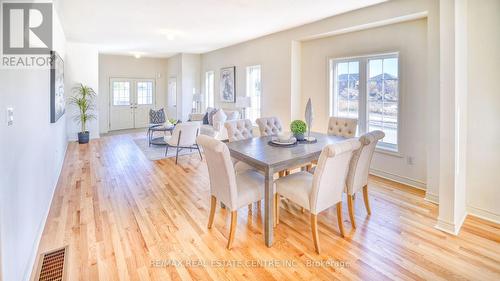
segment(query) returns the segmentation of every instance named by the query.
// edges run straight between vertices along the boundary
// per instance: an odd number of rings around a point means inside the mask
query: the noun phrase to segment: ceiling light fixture
[[[139,52],[135,52],[131,54],[137,59],[140,59],[142,57],[143,53]]]

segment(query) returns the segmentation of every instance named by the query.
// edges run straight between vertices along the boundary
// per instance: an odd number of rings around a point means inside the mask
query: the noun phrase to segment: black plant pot
[[[294,134],[294,136],[297,140],[298,141],[304,141],[305,139],[304,134]]]
[[[79,144],[85,144],[89,142],[89,131],[84,131],[86,132],[79,132],[78,135],[78,140]]]

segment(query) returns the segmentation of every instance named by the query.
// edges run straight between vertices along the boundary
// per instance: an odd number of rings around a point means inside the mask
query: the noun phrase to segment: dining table
[[[313,160],[318,160],[322,150],[327,145],[344,141],[348,138],[337,136],[331,136],[323,133],[311,132],[309,137],[313,137],[317,140],[313,142],[299,142],[295,145],[287,147],[279,147],[268,144],[270,141],[276,138],[276,136],[264,136],[251,138],[227,143],[231,156],[235,159],[243,162],[263,172],[265,178],[264,195],[264,236],[265,244],[270,248],[273,244],[273,233],[274,217],[273,213],[274,195],[274,174],[285,170],[292,169],[310,164]]]

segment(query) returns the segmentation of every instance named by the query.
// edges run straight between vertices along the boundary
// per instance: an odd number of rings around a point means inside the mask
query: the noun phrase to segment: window
[[[207,71],[205,75],[205,102],[207,107],[214,107],[214,71]]]
[[[153,104],[153,82],[137,82],[137,103],[140,105],[149,105]]]
[[[128,82],[113,82],[112,84],[113,96],[113,105],[117,106],[122,105],[130,105],[130,83]]]
[[[335,75],[335,97],[334,116],[353,118],[358,119],[359,117],[358,111],[359,105],[359,61],[346,61],[344,62],[340,62],[336,64]]]
[[[398,76],[399,63],[398,54],[384,54],[386,55],[368,56],[330,61],[331,72],[330,79],[331,91],[330,95],[332,102],[330,112],[335,116],[354,118],[358,118],[358,133],[363,133],[375,130],[381,130],[386,134],[385,138],[380,141],[378,146],[387,149],[394,151],[398,151],[399,106],[399,74]]]
[[[260,64],[255,66],[251,66],[247,67],[246,86],[246,95],[251,98],[251,106],[248,113],[248,118],[253,122],[261,116],[261,94],[262,90],[261,83],[261,68]]]

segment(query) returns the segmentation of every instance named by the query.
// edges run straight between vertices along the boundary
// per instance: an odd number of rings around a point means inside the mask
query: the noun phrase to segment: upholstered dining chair
[[[342,217],[342,194],[344,190],[346,178],[352,154],[354,150],[359,148],[361,143],[356,139],[350,139],[342,142],[325,146],[322,151],[319,158],[317,167],[314,174],[304,171],[299,172],[280,178],[275,181],[275,215],[277,222],[279,219],[279,196],[282,196],[310,211],[310,215],[313,240],[316,252],[320,254],[320,249],[317,222],[317,215],[322,211],[336,204],[337,211],[338,223],[341,236],[344,237],[344,231]]]
[[[253,127],[251,121],[247,119],[243,119],[239,120],[233,120],[225,122],[224,125],[227,131],[228,135],[228,141],[231,142],[253,138]],[[232,161],[234,165],[236,172],[245,171],[245,170],[254,169],[254,168],[250,166],[245,163],[232,158]]]
[[[350,163],[349,170],[346,181],[346,189],[349,214],[351,222],[353,228],[356,228],[354,212],[354,196],[359,190],[363,189],[363,195],[365,206],[369,216],[371,212],[368,195],[368,178],[371,161],[374,151],[379,140],[385,137],[384,132],[376,130],[365,134],[359,138],[359,140],[361,147],[354,152]]]
[[[177,124],[174,129],[171,136],[165,136],[164,138],[166,145],[165,156],[167,156],[170,147],[176,148],[176,159],[175,163],[177,164],[178,161],[179,151],[183,149],[197,149],[201,159],[202,157],[198,144],[196,143],[196,139],[199,133],[200,127],[200,123],[196,122],[186,122]]]
[[[350,138],[355,136],[356,135],[357,127],[357,119],[337,117],[330,117],[329,120],[328,128],[327,133],[329,135],[340,136]]]
[[[256,119],[256,123],[258,124],[261,136],[267,136],[276,135],[282,132],[283,131],[283,127],[281,121],[276,117],[262,117],[264,118],[260,118]]]
[[[231,212],[231,221],[227,249],[231,249],[237,224],[237,210],[242,207],[253,203],[262,200],[264,195],[264,176],[253,170],[249,170],[244,172],[236,173],[232,163],[228,147],[222,142],[208,136],[202,135],[197,137],[197,141],[203,148],[206,158],[206,162],[208,166],[210,184],[211,204],[208,226],[209,230],[213,224],[217,200],[221,201]]]
[[[242,119],[238,120],[233,120],[225,122],[224,125],[228,133],[228,138],[229,142],[231,142],[241,140],[248,139],[253,137],[253,127],[251,121],[247,119]]]

